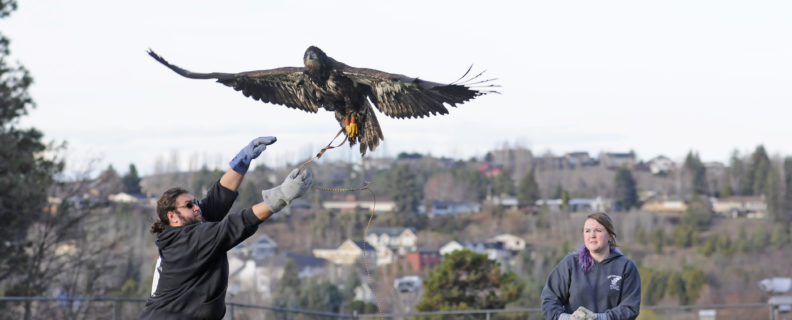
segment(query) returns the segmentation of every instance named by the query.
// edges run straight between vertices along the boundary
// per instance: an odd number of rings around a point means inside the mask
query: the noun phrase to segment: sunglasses
[[[177,206],[176,209],[181,208],[193,209],[194,206],[198,206],[198,201],[196,200],[192,200],[194,201],[189,202],[183,206]]]

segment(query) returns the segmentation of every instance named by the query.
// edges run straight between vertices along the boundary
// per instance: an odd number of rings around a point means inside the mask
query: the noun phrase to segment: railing
[[[87,297],[0,297],[0,319],[110,319],[117,320],[138,318],[146,299],[136,298]],[[225,319],[233,320],[262,319],[383,319],[482,319],[490,320],[511,319],[544,319],[539,308],[523,308],[422,312],[367,314],[345,314],[297,309],[282,308],[232,302],[228,302]],[[642,306],[642,314],[653,313],[662,319],[699,320],[698,310],[716,310],[718,318],[739,319],[775,319],[779,305],[764,303],[747,303],[743,304],[726,304],[671,306]]]

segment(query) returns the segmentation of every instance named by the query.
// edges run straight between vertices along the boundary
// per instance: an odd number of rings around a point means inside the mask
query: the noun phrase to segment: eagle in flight
[[[189,71],[171,64],[151,50],[147,51],[149,55],[178,74],[191,79],[211,79],[242,92],[245,96],[267,103],[278,104],[316,114],[320,107],[333,112],[351,145],[359,143],[362,156],[369,150],[374,151],[384,137],[371,103],[387,116],[395,118],[415,118],[439,114],[447,114],[448,110],[444,104],[455,106],[481,95],[495,93],[493,79],[478,80],[483,72],[464,80],[471,68],[458,80],[450,84],[437,83],[372,69],[351,67],[328,56],[319,47],[311,46],[304,52],[304,67],[286,67],[264,70],[235,73],[198,73]]]

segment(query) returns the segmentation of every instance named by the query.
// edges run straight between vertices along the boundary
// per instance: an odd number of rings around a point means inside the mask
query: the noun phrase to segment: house
[[[259,261],[275,254],[277,250],[277,243],[272,239],[266,235],[263,234],[255,240],[248,240],[238,245],[229,251],[229,255],[235,255],[241,257],[250,257]]]
[[[408,228],[370,228],[365,240],[375,246],[383,246],[395,250],[398,254],[402,255],[407,252],[416,250],[417,246],[417,236],[413,230]]]
[[[682,200],[655,199],[646,201],[641,207],[641,211],[657,213],[684,213],[687,209],[686,203]]]
[[[591,158],[588,152],[572,152],[566,153],[563,157],[568,167],[573,168],[588,166],[596,165],[597,161]]]
[[[313,249],[313,256],[330,261],[331,263],[343,265],[352,265],[358,263],[361,258],[366,259],[366,263],[372,266],[376,265],[378,257],[378,250],[371,245],[362,241],[357,241],[347,240],[334,249]]]
[[[567,210],[571,212],[605,212],[610,210],[612,206],[610,200],[599,197],[594,198],[574,198],[569,200],[567,204]],[[563,203],[562,199],[541,199],[536,201],[536,205],[540,207],[545,206],[551,211],[561,211]]]
[[[444,256],[458,250],[464,250],[466,249],[478,253],[487,255],[489,259],[504,264],[508,261],[511,256],[510,252],[504,248],[502,243],[472,242],[468,242],[460,243],[456,241],[451,241],[439,249],[440,254]]]
[[[711,201],[714,212],[721,215],[734,218],[740,217],[755,218],[764,218],[767,211],[767,206],[765,196],[761,195],[762,196],[735,196],[722,199],[712,198]]]
[[[443,216],[448,216],[457,215],[463,213],[476,213],[480,211],[480,204],[475,202],[467,201],[447,201],[433,200],[428,210],[423,206],[419,206],[419,214],[424,214],[428,213],[429,217],[432,218]]]
[[[451,241],[444,245],[439,249],[439,253],[443,256],[444,256],[458,250],[462,250],[466,248],[460,243],[452,240],[453,241]]]
[[[650,172],[654,175],[660,175],[665,174],[672,171],[675,167],[675,163],[670,159],[662,155],[659,155],[649,160],[648,164]]]
[[[322,204],[324,208],[329,209],[334,209],[342,211],[342,212],[356,210],[354,209],[358,208],[369,210],[374,207],[375,212],[391,212],[395,206],[394,201],[372,200],[360,200],[344,199],[346,200],[334,201],[324,201]]]
[[[503,169],[502,165],[494,166],[490,164],[486,163],[479,165],[478,170],[480,172],[489,178],[494,177],[500,175],[503,170]]]
[[[517,209],[518,207],[518,201],[516,197],[503,197],[495,196],[490,198],[490,200],[493,205],[500,206],[506,209]]]
[[[293,260],[297,266],[299,278],[304,279],[316,277],[325,274],[327,270],[327,261],[313,257],[298,255],[290,253],[280,253],[268,257],[262,260],[257,260],[251,255],[246,256],[237,254],[229,254],[229,279],[228,293],[231,297],[243,293],[252,294],[264,300],[273,298],[273,291],[283,274],[285,264],[289,260]]]
[[[272,239],[266,235],[262,234],[259,239],[252,243],[249,248],[253,256],[256,260],[260,260],[271,256],[275,254],[277,249],[277,243]]]
[[[354,296],[355,294],[354,300],[357,300],[370,303],[377,303],[376,298],[371,287],[367,282],[363,282],[363,283],[354,289]]]
[[[406,254],[406,258],[413,271],[421,271],[433,268],[438,265],[442,262],[442,256],[439,251],[429,250],[418,250],[420,251],[409,252]]]
[[[521,251],[525,249],[526,245],[526,241],[522,238],[514,235],[508,234],[501,234],[490,238],[486,242],[497,243],[501,243],[503,247],[508,250],[515,251]]]
[[[631,168],[636,164],[636,157],[634,152],[630,151],[629,153],[601,153],[599,156],[599,161],[601,165],[607,168],[612,169],[618,168],[622,167]]]

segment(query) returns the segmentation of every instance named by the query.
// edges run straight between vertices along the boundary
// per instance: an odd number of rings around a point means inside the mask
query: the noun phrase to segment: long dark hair
[[[158,219],[150,226],[150,232],[155,234],[163,231],[165,227],[170,225],[167,213],[176,209],[176,199],[181,195],[189,192],[182,188],[175,187],[165,191],[158,201],[156,211],[157,211]]]

